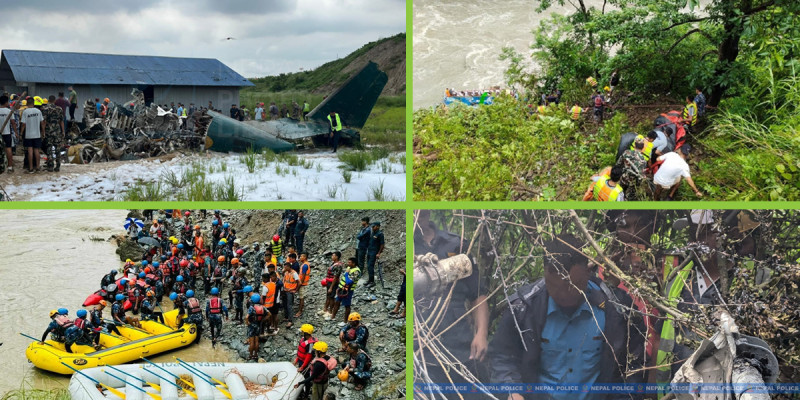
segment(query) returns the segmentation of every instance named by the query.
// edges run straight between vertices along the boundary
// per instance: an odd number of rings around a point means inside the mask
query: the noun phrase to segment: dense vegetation
[[[706,128],[688,139],[698,150],[690,163],[694,180],[710,200],[800,200],[800,122],[798,73],[800,50],[800,3],[786,0],[712,0],[701,7],[697,0],[608,0],[602,8],[589,7],[581,0],[570,15],[557,15],[541,24],[534,32],[531,56],[537,68],[529,66],[526,57],[510,49],[497,50],[509,64],[506,76],[509,85],[521,92],[520,102],[508,100],[482,110],[422,110],[415,112],[415,198],[419,200],[449,200],[577,199],[589,183],[590,175],[613,162],[619,135],[629,130],[645,134],[658,114],[678,107],[696,86],[703,89],[711,106]],[[605,87],[613,70],[618,70],[622,79],[616,97],[628,105],[654,105],[646,108],[618,107],[610,124],[577,126],[568,120],[563,106],[577,102],[587,107],[591,90],[584,80],[592,75]],[[557,88],[564,91],[561,110],[539,121],[526,118],[525,99],[534,104],[539,95]],[[565,0],[538,0],[540,11]],[[694,199],[691,192],[682,187],[680,199]]]

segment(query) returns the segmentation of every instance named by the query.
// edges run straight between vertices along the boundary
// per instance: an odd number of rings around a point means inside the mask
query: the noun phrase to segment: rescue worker
[[[337,352],[347,352],[347,343],[355,343],[360,344],[361,348],[366,349],[369,336],[369,332],[367,327],[361,323],[361,316],[358,312],[354,312],[349,316],[347,325],[343,326],[339,334],[339,339],[342,347]]]
[[[298,345],[297,352],[295,357],[293,363],[297,368],[297,372],[302,373],[306,379],[310,374],[310,366],[313,356],[313,345],[319,340],[312,336],[315,328],[309,324],[303,324],[300,329],[301,335],[300,341]],[[311,386],[310,382],[306,384],[304,389],[305,393],[303,397],[307,397],[311,392],[310,388]]]
[[[311,110],[309,102],[306,100],[303,105],[303,119],[304,121],[308,121],[308,117],[307,116]]]
[[[656,201],[660,200],[661,195],[664,190],[668,191],[668,199],[671,201],[684,178],[693,190],[696,196],[702,198],[703,194],[699,191],[692,180],[689,167],[686,161],[691,151],[691,145],[685,144],[676,152],[671,152],[658,157],[657,161],[664,161],[654,175],[653,179],[656,186],[654,197]]]
[[[221,335],[222,323],[223,314],[226,321],[228,320],[228,310],[223,301],[219,296],[219,289],[215,287],[210,290],[211,298],[207,299],[206,304],[206,317],[209,322],[210,328],[210,333],[212,341],[212,347],[215,346],[217,338]]]
[[[279,258],[279,263],[282,256],[283,252],[283,241],[279,235],[275,234],[272,238],[269,245],[271,248],[272,254]]]
[[[624,310],[617,308],[617,303],[630,304],[630,298],[623,300],[617,299],[601,280],[595,277],[589,266],[588,256],[579,250],[585,245],[572,236],[563,235],[544,242],[544,278],[524,286],[509,298],[513,312],[505,311],[492,341],[491,366],[493,383],[503,385],[533,384],[537,383],[553,385],[579,381],[582,385],[625,383],[635,383],[637,376],[626,378],[626,372],[638,369],[641,365],[629,361],[628,335],[630,331]],[[548,394],[553,399],[579,399],[598,398],[594,394],[578,389],[572,392],[564,391]],[[517,391],[508,394],[510,400],[520,400],[524,397]]]
[[[690,129],[695,126],[697,122],[698,114],[698,107],[691,96],[686,96],[686,105],[683,111],[683,119]]]
[[[583,108],[580,107],[577,102],[575,102],[569,112],[573,121],[579,121],[581,118],[583,112]]]
[[[126,311],[124,305],[124,301],[126,296],[120,293],[115,296],[115,300],[112,306],[111,314],[115,325],[120,326],[125,325],[127,322]]]
[[[148,290],[146,293],[146,298],[143,300],[141,308],[142,320],[152,320],[157,319],[161,324],[165,324],[162,311],[155,311],[155,307],[160,307],[155,297],[155,292],[152,290]]]
[[[243,289],[248,286],[248,282],[245,276],[246,271],[244,267],[239,267],[239,258],[234,258],[231,260],[232,268],[236,268],[236,275],[232,279],[232,286],[230,290],[233,294],[235,314],[234,321],[241,323],[243,323],[243,311],[244,294]]]
[[[622,168],[622,175],[619,182],[623,189],[627,200],[645,199],[644,194],[638,193],[641,184],[645,179],[645,170],[647,166],[647,162],[642,154],[645,144],[645,140],[638,138],[634,140],[634,150],[628,149],[622,154],[617,162],[616,166]]]
[[[365,285],[365,287],[371,287],[375,285],[375,264],[380,257],[385,247],[385,241],[383,232],[380,230],[381,226],[381,222],[372,222],[371,226],[370,241],[367,252],[367,259],[368,281]]]
[[[364,270],[366,266],[366,258],[367,252],[369,245],[371,236],[370,217],[361,217],[361,227],[356,237],[358,241],[357,251],[356,252],[357,264],[360,269]]]
[[[68,353],[72,353],[72,349],[71,346],[75,344],[85,346],[94,345],[96,351],[100,349],[99,340],[99,334],[95,335],[92,329],[91,323],[86,320],[87,311],[82,309],[76,312],[77,318],[73,321],[73,325],[66,330],[65,337],[65,348]]]
[[[486,288],[479,271],[477,262],[472,262],[472,273],[466,278],[456,281],[449,305],[442,315],[440,325],[441,329],[454,325],[447,333],[447,339],[443,344],[449,352],[480,380],[485,378],[486,365],[485,360],[488,350],[489,310],[486,300]],[[430,219],[430,210],[418,211],[414,234],[414,255],[433,253],[441,260],[465,252],[469,247],[469,242],[462,243],[460,235],[438,229]],[[432,382],[449,382],[446,373],[436,361],[430,349],[426,347],[423,351],[427,369]],[[428,319],[431,315],[431,308],[423,307],[420,301],[419,310],[421,318]],[[450,394],[448,399],[460,399],[456,394]],[[461,318],[466,314],[470,318]]]
[[[28,162],[28,173],[34,173],[38,171],[40,167],[40,150],[42,146],[42,141],[45,136],[45,130],[46,124],[43,115],[37,106],[41,106],[41,100],[33,100],[35,107],[30,107],[31,101],[29,100],[27,104],[29,105],[22,113],[20,118],[22,129],[20,130],[23,141],[23,146],[27,149],[26,154]]]
[[[289,262],[284,263],[283,276],[283,291],[284,315],[286,322],[287,320],[286,328],[291,328],[293,325],[293,315],[292,311],[294,298],[298,290],[299,284],[299,274],[292,268],[292,264]]]
[[[302,253],[304,251],[303,248],[304,239],[306,232],[309,227],[309,222],[305,219],[303,210],[297,213],[297,221],[294,228],[294,233],[295,245],[298,253]]]
[[[263,304],[269,313],[267,323],[267,334],[275,334],[278,332],[277,323],[277,315],[279,310],[279,306],[277,301],[279,298],[278,292],[282,291],[282,284],[279,280],[275,271],[274,270],[268,273],[267,282],[262,283],[261,292],[261,297],[263,300]],[[268,269],[273,269],[276,267],[273,264],[269,264]]]
[[[257,294],[252,294],[251,299],[252,304],[248,309],[248,332],[249,354],[249,360],[258,360],[259,342],[259,333],[262,325],[266,319],[268,312],[266,308],[260,303],[262,298]]]
[[[641,153],[647,163],[650,161],[653,153],[654,143],[658,136],[656,131],[650,131],[647,136],[637,135],[630,147],[630,150],[635,150],[636,140],[642,140],[644,145]]]
[[[624,196],[623,187],[618,183],[622,175],[622,167],[615,165],[611,170],[609,178],[602,177],[595,183],[593,191],[593,199],[596,201],[624,201]]]
[[[606,105],[605,99],[601,93],[597,89],[592,97],[592,101],[594,108],[594,117],[596,122],[599,123],[603,121],[604,113],[604,109]]]
[[[310,278],[310,270],[311,266],[308,260],[308,254],[303,251],[300,255],[300,261],[299,259],[300,266],[298,275],[299,279],[297,294],[299,300],[299,304],[297,313],[295,313],[294,318],[299,318],[303,315],[304,307],[304,298]]]
[[[197,328],[197,337],[196,342],[199,343],[203,330],[203,312],[198,299],[194,297],[194,291],[189,289],[186,293],[186,300],[184,301],[184,305],[187,315],[186,321],[195,324]]]
[[[48,334],[52,333],[52,340],[59,342],[64,342],[67,329],[73,326],[73,322],[68,318],[68,310],[64,308],[60,308],[57,310],[51,310],[49,314],[51,321],[47,328],[43,334],[40,344],[43,344],[47,338]]]
[[[350,360],[344,369],[348,372],[349,377],[351,377],[355,390],[359,391],[363,389],[372,377],[371,369],[372,365],[371,357],[366,352],[364,348],[357,343],[352,342],[347,345],[347,352],[350,356]]]
[[[102,311],[107,305],[106,300],[101,300],[93,309],[91,312],[91,324],[95,327],[104,327],[108,332],[112,332],[116,334],[121,336],[121,333],[118,329],[114,323],[109,322],[107,323],[104,321]]]
[[[336,303],[336,291],[338,287],[339,279],[343,269],[343,263],[340,261],[341,257],[341,251],[336,251],[331,254],[332,265],[328,267],[326,277],[322,280],[326,287],[326,301],[322,310],[318,311],[316,315],[321,315],[325,318],[331,318],[334,306]]]
[[[340,138],[342,127],[342,122],[339,114],[331,110],[328,118],[331,143],[333,148],[333,153],[337,153],[338,143]]]
[[[589,84],[592,88],[596,88],[598,84],[597,80],[591,76],[586,79],[587,84]]]
[[[47,169],[56,172],[60,171],[61,160],[58,156],[64,145],[65,137],[64,113],[62,109],[54,104],[55,100],[55,96],[51,95],[47,103],[43,104],[41,111],[45,122],[45,134],[42,145],[47,157]]]
[[[696,104],[698,117],[704,117],[705,115],[706,102],[706,98],[702,91],[701,87],[696,87],[696,95],[694,99],[694,103]]]
[[[101,288],[104,289],[108,287],[108,285],[113,284],[116,282],[116,276],[118,272],[115,268],[109,272],[111,273],[105,275],[101,280]]]
[[[330,315],[330,317],[327,316],[323,319],[328,320],[335,319],[340,306],[344,305],[345,309],[344,322],[347,323],[349,318],[353,294],[361,275],[361,271],[356,264],[356,259],[352,257],[348,259],[346,268],[339,280],[338,287],[336,290],[336,302]]]
[[[337,362],[335,358],[327,355],[328,346],[326,342],[318,341],[313,346],[315,356],[311,363],[311,370],[309,375],[302,381],[294,385],[294,389],[312,382],[311,400],[321,400],[328,387],[328,383],[330,372],[336,368]]]

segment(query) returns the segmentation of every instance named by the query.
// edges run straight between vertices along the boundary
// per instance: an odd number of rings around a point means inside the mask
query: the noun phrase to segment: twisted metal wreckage
[[[415,397],[426,399],[476,398],[476,394],[488,399],[505,399],[507,395],[489,392],[478,378],[447,347],[448,332],[458,321],[447,326],[441,325],[443,313],[450,303],[456,282],[472,275],[472,263],[478,262],[472,255],[473,249],[482,248],[491,261],[490,269],[497,286],[486,296],[500,311],[510,305],[509,298],[519,283],[509,279],[538,256],[531,252],[526,256],[520,246],[525,237],[547,228],[527,216],[521,225],[501,216],[493,218],[482,210],[480,216],[453,213],[452,218],[476,218],[478,223],[470,241],[462,226],[462,253],[443,259],[431,253],[414,255],[414,380],[428,389],[415,391]],[[610,274],[628,282],[633,282],[636,293],[660,310],[674,316],[676,320],[688,321],[702,332],[693,346],[695,350],[687,359],[681,360],[679,369],[672,377],[671,384],[690,384],[714,383],[730,387],[727,393],[695,391],[666,393],[663,399],[694,400],[717,399],[753,400],[770,399],[770,394],[752,384],[776,384],[783,363],[790,363],[785,354],[792,345],[753,328],[749,310],[743,308],[742,299],[736,296],[702,312],[710,317],[681,312],[640,279],[623,272],[597,243],[584,222],[572,210],[561,218],[573,227],[597,256],[586,255],[591,262],[605,267]],[[780,285],[784,262],[772,265],[776,257],[767,257],[753,277],[758,288]],[[748,222],[744,228],[753,232],[753,227],[774,230],[773,224],[763,216],[729,212],[720,225],[730,225],[730,218],[740,217],[738,227],[742,230],[742,221]],[[510,244],[511,249],[522,250],[523,256],[499,254],[501,230],[514,225],[523,230]],[[456,393],[441,391],[425,384],[443,384],[462,383],[473,384],[471,392]],[[698,243],[687,243],[685,255],[702,267],[700,253],[707,254]],[[774,350],[765,340],[741,333],[732,315],[751,331],[762,332],[778,349]],[[444,369],[448,382],[433,382],[428,373],[428,365],[437,365]],[[524,260],[509,272],[501,268],[508,260]],[[672,229],[678,231],[686,228],[684,218],[675,220]],[[470,313],[479,305],[475,305],[458,319],[470,318]],[[731,259],[737,258],[720,250],[720,256]],[[768,236],[762,232],[757,240],[774,241],[759,237]],[[631,375],[642,371],[626,371]],[[552,223],[548,214],[546,224]],[[638,311],[627,307],[632,314]],[[737,285],[745,285],[741,279]]]
[[[191,129],[182,128],[182,118],[176,114],[162,109],[156,104],[146,106],[143,92],[134,89],[131,94],[134,99],[124,105],[109,103],[106,117],[100,117],[97,113],[94,102],[89,100],[85,103],[83,122],[85,127],[82,131],[77,124],[73,124],[66,138],[72,143],[66,155],[70,163],[84,163],[116,160],[131,160],[152,157],[156,157],[182,149],[197,151],[203,150],[207,129],[213,118],[204,111],[199,111],[190,117],[186,125]]]

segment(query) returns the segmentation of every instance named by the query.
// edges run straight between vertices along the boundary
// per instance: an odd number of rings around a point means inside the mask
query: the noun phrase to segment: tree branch
[[[750,16],[767,9],[770,7],[775,5],[775,1],[774,0],[770,0],[756,7],[751,8],[751,9],[744,12],[745,17],[746,16]]]
[[[668,27],[661,30],[663,31],[667,31],[678,26],[680,26],[689,23],[699,22],[707,20],[713,18],[709,16],[709,17],[696,18],[674,23]]]
[[[673,51],[677,45],[690,36],[695,33],[699,33],[704,36],[713,43],[713,39],[711,35],[704,31],[698,28],[696,28],[689,31],[677,40],[668,50],[665,55],[669,55]]]

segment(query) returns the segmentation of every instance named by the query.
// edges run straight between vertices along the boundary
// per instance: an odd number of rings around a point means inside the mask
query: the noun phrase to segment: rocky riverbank
[[[303,322],[314,325],[316,338],[329,343],[332,355],[336,356],[341,364],[348,361],[347,353],[334,353],[339,346],[338,333],[343,323],[341,310],[336,320],[325,321],[315,313],[323,308],[325,298],[324,289],[320,284],[331,259],[324,254],[334,251],[341,251],[343,260],[355,255],[355,238],[362,216],[368,216],[374,221],[381,221],[387,247],[382,255],[385,289],[379,284],[374,288],[357,287],[351,309],[360,313],[370,333],[369,346],[373,364],[373,376],[371,384],[361,391],[355,391],[352,384],[344,384],[332,375],[329,389],[342,399],[376,399],[405,398],[405,350],[405,320],[392,318],[387,313],[394,307],[403,275],[399,272],[405,269],[405,216],[403,210],[308,210],[305,215],[310,224],[304,244],[312,266],[312,274],[305,300],[306,308],[303,316],[295,320],[295,327],[288,329],[282,326],[277,335],[268,337],[260,346],[260,361],[291,361],[294,357],[300,336],[297,329]],[[264,243],[276,232],[280,224],[282,210],[234,210],[222,212],[223,218],[234,227],[242,245],[246,248],[257,242]],[[228,347],[243,360],[247,355],[246,326],[226,321],[219,343]],[[119,241],[118,253],[122,261],[127,258],[138,259],[142,249],[131,241]],[[204,220],[199,212],[193,212],[193,221],[210,228],[211,211]],[[210,340],[209,332],[206,328],[202,340]],[[204,303],[205,297],[200,288],[198,298]],[[227,287],[222,297],[227,300]]]

